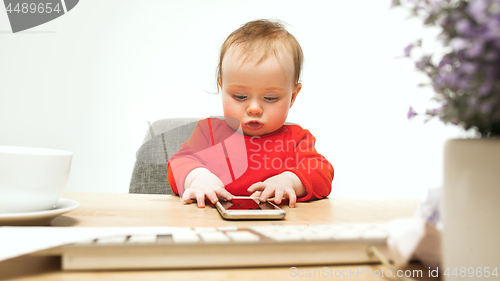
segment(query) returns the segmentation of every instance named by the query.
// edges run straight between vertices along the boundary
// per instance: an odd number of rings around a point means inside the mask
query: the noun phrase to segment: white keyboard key
[[[249,232],[250,231],[230,231],[226,232],[226,235],[229,236],[232,240],[240,242],[256,242],[260,241],[260,237],[259,236]]]
[[[282,242],[289,241],[299,241],[303,239],[303,237],[300,233],[286,234],[280,233],[276,233],[272,235],[270,235],[270,238],[274,239],[274,240]]]
[[[198,233],[209,232],[216,232],[217,230],[216,228],[212,227],[196,227],[195,226],[194,231]]]
[[[249,227],[249,229],[257,233],[269,238],[276,240],[275,236],[276,237],[281,237],[286,235],[285,231],[283,230],[281,226],[271,225],[267,225],[269,226],[257,226]]]
[[[176,232],[194,232],[192,228],[190,227],[175,227],[173,231]],[[168,235],[172,234],[172,231],[165,230],[165,232],[154,233],[157,235]]]
[[[230,240],[228,236],[221,232],[201,232],[203,233],[199,233],[204,242],[210,243],[225,242],[229,242]]]
[[[97,243],[100,244],[122,244],[126,242],[127,236],[115,236],[111,237],[106,237],[97,239]]]
[[[220,231],[237,231],[238,229],[238,227],[234,226],[225,226],[221,227],[217,227],[217,230]]]
[[[157,235],[135,235],[128,238],[127,243],[147,244],[149,244],[156,243],[157,239]]]
[[[361,234],[360,232],[352,231],[346,231],[335,234],[332,236],[335,240],[344,241],[360,239],[361,238]]]
[[[362,233],[365,232],[369,231],[374,230],[377,226],[373,224],[356,224],[358,225],[354,225],[354,230]]]
[[[308,225],[283,225],[280,229],[280,230],[287,231],[291,231],[295,232],[297,231],[301,231],[305,229],[307,229]]]
[[[279,231],[281,230],[281,226],[273,225],[268,225],[266,226],[253,226],[249,227],[249,229],[257,233],[263,234],[264,233],[270,233],[274,232]]]
[[[386,239],[388,238],[388,234],[386,231],[380,230],[374,230],[372,231],[368,231],[364,233],[363,232],[362,238],[365,239]]]
[[[349,230],[349,227],[344,225],[330,225],[326,226],[323,227],[325,227],[324,231],[329,233],[334,234],[347,231]]]
[[[192,232],[177,232],[172,234],[172,239],[174,243],[196,243],[200,241],[200,238],[196,233]]]
[[[258,231],[254,230],[252,231],[263,236],[271,238],[269,237],[272,236],[272,232],[264,231]]]
[[[307,240],[311,241],[318,240],[331,240],[332,238],[332,236],[330,234],[326,233],[314,233],[308,232],[310,233],[305,233],[303,237]]]

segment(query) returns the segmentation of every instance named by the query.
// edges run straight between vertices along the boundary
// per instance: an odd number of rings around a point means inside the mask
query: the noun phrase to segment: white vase
[[[454,139],[446,142],[444,152],[444,181],[442,203],[443,235],[442,245],[443,261],[440,271],[445,280],[500,280],[500,139]],[[491,275],[496,272],[497,276]]]

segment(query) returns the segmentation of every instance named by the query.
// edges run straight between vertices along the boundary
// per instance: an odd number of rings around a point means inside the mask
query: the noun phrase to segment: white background
[[[203,117],[222,114],[220,97],[206,92],[216,92],[215,75],[220,45],[231,32],[248,21],[260,18],[280,19],[289,24],[288,29],[301,43],[306,58],[302,78],[303,88],[287,119],[309,129],[317,139],[317,148],[335,167],[332,196],[351,197],[423,197],[427,189],[441,185],[442,148],[445,140],[462,134],[457,128],[445,126],[435,120],[423,125],[424,117],[408,121],[406,115],[411,104],[420,112],[428,108],[431,88],[418,88],[416,84],[427,81],[424,76],[416,72],[412,60],[394,58],[401,56],[406,45],[421,37],[432,39],[436,32],[424,29],[418,20],[406,20],[408,13],[401,9],[389,9],[390,1],[201,1],[176,1],[84,0],[67,14],[43,25],[16,34],[12,34],[6,11],[0,11],[0,145],[45,147],[72,151],[74,155],[67,191],[127,193],[137,150],[147,129],[147,121],[176,117]]]

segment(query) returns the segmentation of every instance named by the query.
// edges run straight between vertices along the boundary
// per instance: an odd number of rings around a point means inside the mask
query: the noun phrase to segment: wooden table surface
[[[195,204],[189,205],[182,203],[178,197],[169,195],[120,194],[66,192],[63,197],[80,202],[80,207],[53,220],[51,225],[68,227],[85,226],[229,226],[245,227],[252,225],[275,224],[322,224],[368,222],[385,222],[396,218],[412,216],[419,200],[415,199],[386,199],[332,198],[304,203],[298,203],[296,209],[281,205],[286,212],[286,219],[278,221],[224,221],[212,205],[200,210]],[[23,256],[0,262],[0,280],[146,280],[290,280],[304,279],[311,280],[339,279],[344,280],[398,280],[397,278],[366,276],[366,272],[370,270],[376,274],[389,269],[382,264],[334,265],[298,267],[297,270],[285,267],[215,269],[152,270],[142,271],[65,272],[60,270],[60,257]],[[428,276],[428,268],[418,263],[412,263],[406,270],[422,270],[424,278],[415,278],[419,280],[439,280]],[[316,277],[293,277],[299,274],[316,273]],[[329,275],[341,272],[349,277],[337,277]],[[358,268],[363,269],[364,274],[355,274]]]

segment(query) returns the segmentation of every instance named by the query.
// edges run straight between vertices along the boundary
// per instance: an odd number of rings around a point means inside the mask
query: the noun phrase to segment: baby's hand
[[[223,198],[227,200],[232,200],[232,195],[225,189],[223,184],[221,180],[215,175],[208,170],[203,168],[198,168],[191,171],[186,179],[186,189],[182,196],[182,200],[188,204],[192,203],[192,199],[196,198],[197,204],[199,208],[205,208],[205,197],[211,201],[214,205],[218,200],[218,198]]]
[[[259,196],[259,200],[263,202],[274,195],[274,201],[276,204],[280,204],[283,198],[289,198],[289,207],[294,208],[295,206],[297,195],[296,189],[300,195],[305,195],[306,191],[302,184],[296,175],[290,172],[283,172],[283,173],[269,178],[263,182],[259,182],[255,183],[248,188],[248,191],[254,193],[250,196]]]

